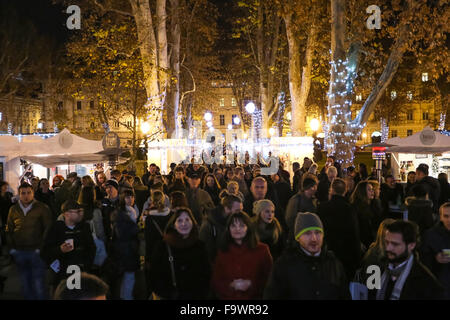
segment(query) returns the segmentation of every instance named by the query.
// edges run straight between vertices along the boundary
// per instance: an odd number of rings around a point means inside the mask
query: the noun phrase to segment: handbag
[[[171,296],[167,298],[170,300],[178,300],[179,298],[179,291],[177,286],[176,277],[175,273],[174,260],[170,246],[166,243],[167,248],[168,252],[168,258],[171,270],[172,286],[173,286],[172,291],[170,295]],[[156,221],[152,220],[156,228],[159,232],[162,236],[164,234],[163,233],[160,227]]]

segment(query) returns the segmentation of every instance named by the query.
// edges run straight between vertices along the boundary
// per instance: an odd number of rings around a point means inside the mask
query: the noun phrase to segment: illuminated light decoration
[[[446,113],[441,113],[440,116],[440,121],[438,130],[443,131],[445,129],[446,117]]]
[[[269,135],[272,136],[275,134],[275,130],[272,126],[269,130]]]
[[[212,119],[212,114],[210,112],[206,112],[204,115],[204,117],[205,121],[210,122]]]
[[[255,104],[253,102],[249,102],[245,107],[246,111],[251,114],[253,114],[255,112],[256,108]]]
[[[213,125],[211,121],[208,121],[206,124],[208,128],[212,128]]]
[[[232,130],[233,129],[233,125],[232,124],[228,124],[228,130]]]
[[[397,93],[394,89],[392,92],[391,90],[391,98],[392,100],[396,99],[397,95]]]
[[[291,121],[292,118],[291,113],[292,112],[288,112],[286,115],[286,119],[289,121]]]
[[[358,94],[357,96],[356,94],[356,99],[354,100],[358,101],[362,101],[362,94]]]
[[[359,124],[356,120],[352,122],[351,115],[351,109],[352,101],[348,99],[352,96],[354,86],[353,82],[356,75],[356,66],[348,62],[348,60],[343,61],[339,59],[330,63],[330,85],[328,95],[328,114],[329,124],[323,124],[323,129],[325,136],[325,148],[328,154],[335,156],[338,162],[348,164],[353,163],[356,140],[365,124]],[[348,145],[352,146],[349,151]]]
[[[408,91],[407,94],[407,98],[410,102],[413,98],[413,96],[411,91]]]
[[[428,73],[422,73],[422,82],[427,82],[428,80]]]
[[[362,135],[362,138],[365,139],[367,138],[367,133],[364,132]]]
[[[386,141],[388,139],[389,135],[389,127],[386,122],[386,119],[382,118],[381,117],[380,123],[381,121],[381,141],[382,143]]]
[[[235,117],[233,118],[233,122],[235,125],[239,125],[241,121],[239,117]]]

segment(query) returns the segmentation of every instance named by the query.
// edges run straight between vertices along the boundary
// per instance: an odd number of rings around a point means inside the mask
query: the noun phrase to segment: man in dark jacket
[[[47,298],[45,283],[46,266],[40,257],[40,251],[44,237],[52,222],[51,212],[48,206],[34,199],[34,192],[32,187],[29,183],[24,183],[19,186],[19,201],[10,208],[7,220],[6,231],[7,242],[10,249],[10,253],[16,263],[21,279],[25,299],[30,300],[42,300]]]
[[[398,213],[396,216],[395,211],[400,209],[401,204],[404,202],[404,193],[403,188],[400,183],[396,183],[395,178],[391,175],[385,176],[385,183],[382,184],[381,187],[380,197],[383,209],[383,216],[391,218],[399,218]]]
[[[346,185],[344,179],[335,178],[331,186],[331,200],[325,203],[321,203],[318,209],[318,214],[324,225],[325,241],[329,248],[343,264],[348,279],[353,279],[354,274],[359,265],[362,253],[361,250],[358,221],[357,214],[352,206],[345,197]]]
[[[197,223],[201,225],[202,221],[208,210],[212,209],[214,208],[214,204],[208,192],[205,191],[200,188],[201,176],[195,173],[191,173],[188,179],[189,185],[190,186],[186,191],[186,196],[191,210]]]
[[[213,262],[216,256],[217,250],[220,244],[222,237],[226,230],[226,225],[227,219],[230,214],[239,212],[243,210],[243,205],[241,200],[239,197],[232,195],[228,195],[221,199],[221,204],[214,209],[208,212],[206,219],[204,219],[199,232],[199,238],[205,243],[208,255],[210,261]]]
[[[67,270],[70,265],[77,265],[83,272],[89,272],[94,260],[96,252],[96,248],[89,225],[83,221],[83,209],[78,203],[72,200],[68,200],[63,204],[62,209],[64,216],[64,221],[56,221],[46,234],[41,252],[41,256],[44,260],[56,274],[53,285],[56,287],[62,279],[68,277]]]
[[[438,180],[428,175],[429,170],[428,165],[424,164],[420,164],[416,170],[416,183],[424,185],[426,189],[430,199],[433,203],[433,212],[437,214],[439,207],[440,189],[440,185]]]
[[[293,196],[291,198],[288,203],[285,214],[286,224],[289,232],[288,235],[288,242],[291,242],[293,238],[294,226],[297,213],[302,212],[309,212],[316,213],[317,211],[316,200],[314,196],[317,190],[317,179],[309,178],[310,177],[303,179],[302,187],[301,191]]]
[[[435,226],[427,231],[424,236],[422,245],[420,249],[420,255],[423,262],[433,273],[444,287],[445,291],[444,298],[448,300],[450,299],[450,202],[447,202],[440,207],[440,222]]]
[[[425,188],[423,184],[417,184],[412,189],[413,197],[407,197],[405,201],[408,211],[408,220],[417,223],[419,230],[421,237],[426,230],[432,227],[434,223],[433,216],[433,204],[431,200],[429,200],[428,195]]]
[[[414,222],[397,220],[390,224],[386,225],[385,242],[385,255],[388,261],[387,265],[383,266],[384,271],[381,278],[380,289],[376,291],[376,300],[434,300],[443,298],[443,288],[432,273],[420,261],[415,252],[418,238],[418,227]]]
[[[157,168],[156,164],[153,163],[149,165],[148,172],[146,172],[142,177],[142,183],[150,188],[153,183],[154,178],[157,172]]]
[[[274,265],[266,287],[264,293],[264,299],[281,300],[327,300],[350,299],[350,294],[344,269],[342,265],[332,252],[328,251],[323,244],[323,226],[319,217],[315,214],[307,212],[298,214],[295,223],[295,237],[296,243],[290,248],[284,252]]]

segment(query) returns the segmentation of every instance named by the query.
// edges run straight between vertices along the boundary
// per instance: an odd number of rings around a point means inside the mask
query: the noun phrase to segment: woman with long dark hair
[[[374,189],[371,183],[367,181],[360,181],[357,185],[350,199],[350,201],[354,207],[357,213],[360,231],[360,239],[366,250],[375,239],[375,235],[377,231],[379,218],[374,211],[371,205],[372,200],[374,199],[375,195]]]
[[[120,279],[120,299],[127,300],[133,300],[133,292],[135,281],[135,273],[139,268],[140,264],[139,257],[139,243],[138,234],[139,230],[138,226],[139,212],[135,203],[135,196],[133,191],[129,189],[125,189],[120,196],[119,208],[112,214],[111,223],[112,221],[112,235],[111,264],[114,266],[115,276],[113,283]]]
[[[216,207],[220,202],[220,200],[219,196],[221,189],[221,188],[216,178],[212,173],[205,175],[202,186],[202,189],[208,192]]]
[[[227,220],[226,229],[221,247],[217,255],[214,265],[211,283],[215,295],[222,300],[236,300],[261,299],[263,295],[263,291],[272,268],[272,258],[269,248],[266,244],[260,242],[257,235],[250,218],[245,212],[238,212],[230,215]]]
[[[157,245],[151,259],[152,262],[150,270],[150,274],[154,299],[187,300],[193,300],[206,299],[208,295],[211,270],[205,245],[198,237],[199,233],[198,226],[192,213],[189,208],[180,208],[174,212],[164,231],[162,240]]]

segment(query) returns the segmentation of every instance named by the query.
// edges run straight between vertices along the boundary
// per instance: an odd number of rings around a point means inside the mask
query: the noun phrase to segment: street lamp
[[[235,125],[239,125],[240,123],[240,118],[239,117],[235,117],[233,118],[233,122]]]
[[[206,112],[204,115],[204,117],[205,121],[210,122],[212,119],[212,113],[210,112]]]
[[[310,123],[310,127],[311,129],[314,133],[317,132],[320,126],[320,123],[318,119],[314,118],[312,119],[311,119]]]
[[[145,135],[147,135],[149,133],[150,129],[150,124],[147,122],[143,122],[141,125],[141,132]]]
[[[210,121],[209,120],[206,124],[208,128],[211,128],[213,125],[214,124]]]
[[[253,102],[249,102],[245,107],[246,111],[251,114],[253,114],[256,108],[255,104]]]
[[[232,124],[228,124],[228,130],[232,130],[233,129],[233,125]]]
[[[275,133],[275,130],[272,126],[269,130],[270,137],[271,135],[272,137]]]

